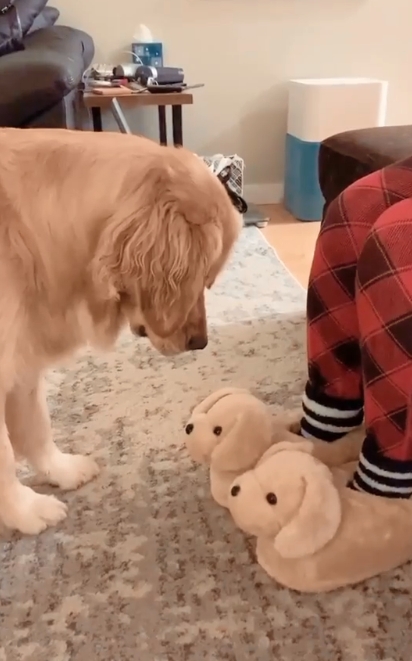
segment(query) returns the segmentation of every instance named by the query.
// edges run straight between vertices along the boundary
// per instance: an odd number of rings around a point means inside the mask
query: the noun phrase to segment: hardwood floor
[[[298,221],[292,216],[280,205],[268,205],[263,208],[270,214],[270,222],[262,231],[266,239],[274,248],[282,261],[300,283],[306,288],[307,284],[316,240],[320,226],[320,222],[302,222]]]

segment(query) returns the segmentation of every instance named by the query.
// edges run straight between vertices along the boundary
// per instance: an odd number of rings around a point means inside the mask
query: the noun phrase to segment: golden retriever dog
[[[0,522],[7,528],[34,535],[65,518],[67,506],[53,496],[40,494],[18,481],[15,460],[23,457],[44,480],[63,489],[75,489],[98,474],[97,464],[89,457],[62,453],[54,444],[42,383],[45,371],[86,344],[99,348],[111,348],[123,326],[147,335],[154,347],[165,355],[205,348],[207,341],[204,289],[211,287],[225,263],[241,228],[240,218],[222,184],[199,158],[185,149],[163,147],[143,138],[112,133],[99,134],[58,130],[0,129],[0,404],[1,420],[0,443]]]

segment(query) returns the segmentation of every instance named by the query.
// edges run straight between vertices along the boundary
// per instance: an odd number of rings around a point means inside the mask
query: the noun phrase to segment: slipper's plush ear
[[[249,392],[248,390],[234,387],[227,387],[214,392],[206,398],[198,405],[193,409],[192,415],[196,415],[200,413],[206,413],[219,401],[223,398],[229,395],[238,394],[245,394]]]
[[[220,471],[231,472],[244,472],[248,470],[257,463],[261,455],[262,451],[270,445],[272,433],[271,418],[270,414],[262,415],[262,409],[255,410],[247,409],[237,415],[234,423],[222,440],[213,451],[211,459],[211,466]]]
[[[296,461],[302,464],[302,471],[305,490],[301,504],[295,515],[280,531],[274,539],[274,546],[277,552],[284,558],[293,559],[301,558],[315,553],[325,546],[335,535],[339,527],[342,516],[341,501],[339,493],[333,482],[333,475],[328,468],[305,452],[298,452],[296,456]]]

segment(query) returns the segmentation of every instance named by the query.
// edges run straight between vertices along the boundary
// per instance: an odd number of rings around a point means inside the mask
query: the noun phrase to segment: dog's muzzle
[[[208,338],[204,335],[199,335],[197,336],[193,336],[189,338],[186,344],[186,350],[189,351],[196,351],[205,349],[208,343]]]
[[[201,335],[196,335],[189,337],[186,343],[185,351],[197,351],[202,350],[207,347],[208,341],[207,336]],[[138,336],[143,338],[148,336],[145,328],[142,324],[137,327],[133,328],[133,333]]]

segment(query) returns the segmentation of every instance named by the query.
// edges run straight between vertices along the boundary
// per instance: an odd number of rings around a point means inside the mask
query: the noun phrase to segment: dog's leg
[[[18,386],[7,395],[6,406],[6,421],[12,446],[16,454],[25,458],[37,472],[41,480],[65,490],[73,490],[94,478],[100,472],[97,464],[89,457],[81,455],[74,455],[61,452],[52,440],[51,425],[42,380],[39,374],[28,381]]]
[[[7,431],[5,420],[5,405],[6,397],[2,396],[0,400],[0,522],[9,529],[17,530],[25,534],[37,534],[50,525],[55,525],[66,517],[67,506],[53,496],[42,495],[37,493],[27,486],[21,484],[16,475],[16,466],[14,454]]]

